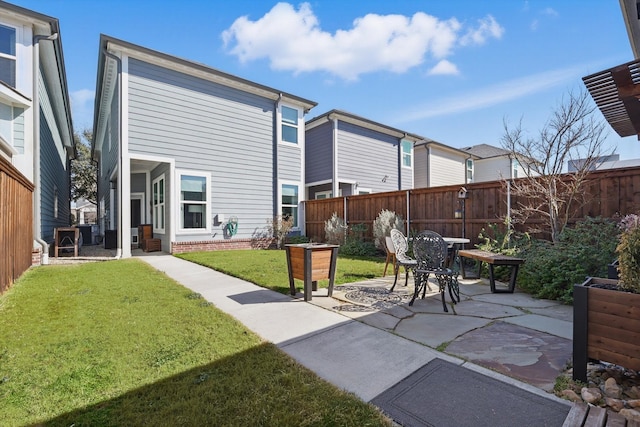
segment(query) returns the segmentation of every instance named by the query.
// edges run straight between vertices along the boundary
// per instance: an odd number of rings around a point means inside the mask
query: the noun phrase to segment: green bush
[[[359,256],[373,256],[377,254],[377,250],[374,243],[366,241],[364,237],[368,227],[364,224],[357,224],[350,227],[344,244],[340,248],[340,255]]]
[[[504,226],[500,227],[496,224],[488,224],[488,230],[483,228],[478,236],[481,241],[477,246],[478,249],[510,256],[518,256],[523,249],[529,245],[531,240],[529,234],[515,232],[510,225],[510,221],[507,217],[504,222]],[[496,266],[494,269],[495,278],[501,281],[509,281],[511,268],[506,266]],[[482,274],[488,277],[488,267],[484,264]]]
[[[623,230],[616,251],[619,263],[618,268],[620,280],[620,287],[625,290],[631,292],[640,293],[640,218],[635,213],[624,217],[620,224],[620,228]]]
[[[525,258],[526,262],[522,265],[518,278],[518,287],[523,290],[539,298],[554,299],[569,304],[573,302],[573,285],[584,281],[587,276],[606,277],[608,264],[614,260],[619,231],[613,221],[599,218],[588,218],[571,227],[566,227],[561,234],[557,243],[540,240],[532,240],[528,246],[520,248],[518,256]]]

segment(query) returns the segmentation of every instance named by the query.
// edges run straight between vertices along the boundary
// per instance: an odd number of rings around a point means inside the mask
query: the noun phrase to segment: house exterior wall
[[[41,150],[40,161],[40,181],[41,189],[40,194],[41,238],[48,243],[53,243],[55,239],[54,228],[69,226],[71,222],[70,213],[70,163],[60,137],[60,130],[55,119],[47,87],[41,75],[38,81],[38,96],[40,104],[40,146]]]
[[[414,147],[414,188],[424,188],[429,186],[429,173],[430,169],[429,160],[429,154],[427,149],[423,146]]]
[[[399,189],[399,140],[391,136],[340,121],[338,125],[338,160],[337,173],[339,182],[358,182],[359,187],[367,188],[374,192],[394,191]]]
[[[511,160],[507,157],[495,157],[493,158],[481,159],[474,161],[474,182],[482,182],[498,180],[503,177],[507,179],[511,177]]]
[[[102,231],[116,229],[117,202],[112,204],[112,191],[110,182],[112,177],[117,169],[118,163],[119,141],[118,128],[119,130],[119,120],[118,97],[114,95],[110,104],[110,120],[102,140],[93,143],[100,148],[101,153],[99,162],[98,183],[98,191],[97,198],[99,206],[99,223],[102,227]]]
[[[221,214],[227,219],[232,216],[238,217],[237,238],[251,237],[255,230],[264,228],[267,220],[274,216],[274,183],[279,179],[295,179],[300,182],[300,150],[280,144],[278,148],[284,159],[280,162],[274,162],[274,101],[129,57],[128,118],[128,144],[131,155],[151,155],[175,159],[175,170],[200,172],[210,174],[210,211],[206,214],[210,225],[216,215]],[[176,233],[176,241],[206,240],[223,238],[223,224],[217,224],[210,232],[196,231]],[[169,171],[165,171],[167,190],[175,187]],[[174,215],[178,217],[178,203],[167,203],[175,209]],[[279,177],[274,170],[274,163],[281,168]],[[166,212],[167,221],[172,215]],[[173,224],[166,223],[166,229]],[[167,235],[158,238],[168,239]]]
[[[466,155],[462,153],[458,154],[435,145],[431,145],[428,147],[421,145],[414,149],[414,184],[415,188],[432,187],[450,185],[465,184],[465,179]]]
[[[329,121],[318,126],[306,132],[305,165],[306,182],[311,183],[329,180],[332,178],[333,170],[333,123]]]

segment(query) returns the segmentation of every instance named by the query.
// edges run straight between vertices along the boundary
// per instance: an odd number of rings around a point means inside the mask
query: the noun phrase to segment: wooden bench
[[[477,276],[473,277],[466,275],[465,269],[461,267],[463,279],[467,279],[480,278],[481,267],[483,262],[487,263],[489,268],[489,280],[492,293],[514,293],[516,281],[519,266],[526,261],[523,259],[476,249],[462,249],[458,251],[458,256],[461,257],[461,266],[463,266],[462,258],[469,258],[478,261],[478,272]],[[494,274],[494,266],[508,266],[511,268],[509,285],[507,289],[496,289]]]
[[[631,422],[627,422],[626,418],[615,412],[599,407],[580,402],[573,404],[569,413],[563,424],[563,427],[588,426],[597,427],[628,427],[640,425],[640,423]]]

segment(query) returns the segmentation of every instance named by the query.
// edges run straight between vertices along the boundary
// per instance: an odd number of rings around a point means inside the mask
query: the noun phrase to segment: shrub
[[[267,229],[269,234],[275,238],[278,249],[282,249],[284,242],[285,238],[293,227],[294,223],[294,219],[292,216],[284,215],[277,215],[272,218],[267,220]]]
[[[479,238],[481,243],[477,245],[478,249],[510,256],[518,256],[522,249],[529,246],[531,238],[528,233],[519,233],[514,231],[510,226],[510,220],[507,218],[503,221],[504,227],[500,227],[496,224],[488,224],[488,230],[483,228],[479,234]],[[502,266],[496,266],[494,270],[495,277],[499,280],[508,281],[511,269],[510,267]],[[488,275],[487,266],[483,266],[483,274]]]
[[[397,229],[404,232],[403,227],[403,219],[393,211],[383,209],[378,215],[373,224],[373,229],[374,243],[375,247],[384,251],[385,249],[385,237],[390,235],[391,229]]]
[[[531,240],[530,244],[520,250],[519,255],[527,260],[522,266],[518,278],[518,287],[540,298],[555,299],[567,303],[573,303],[573,285],[584,281],[587,276],[605,276],[607,272],[607,265],[614,259],[616,246],[618,239],[618,233],[614,221],[597,218],[588,218],[577,223],[574,227],[566,227],[560,235],[556,243],[540,240]]]
[[[341,255],[358,256],[371,256],[375,255],[377,251],[373,243],[365,241],[365,235],[368,228],[365,224],[357,224],[352,226],[347,234],[345,243],[341,246],[340,251]]]
[[[640,217],[634,214],[624,216],[619,225],[622,232],[616,250],[618,257],[618,269],[620,280],[619,287],[630,292],[640,293]]]
[[[325,221],[325,236],[327,244],[333,244],[340,245],[344,244],[348,227],[343,219],[341,218],[334,212],[329,220]]]

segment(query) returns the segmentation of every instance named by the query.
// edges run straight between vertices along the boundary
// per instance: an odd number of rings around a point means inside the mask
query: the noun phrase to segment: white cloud
[[[69,96],[70,96],[73,124],[75,129],[79,131],[85,128],[91,128],[93,124],[93,112],[95,93],[93,90],[85,89],[81,89],[81,90],[70,92]]]
[[[399,114],[396,123],[409,122],[439,116],[443,116],[481,109],[527,96],[574,80],[584,72],[584,65],[545,72],[515,79],[499,84],[489,86],[443,99],[430,101],[427,106],[421,106]]]
[[[230,54],[237,56],[241,62],[246,62],[266,58],[270,61],[271,67],[276,70],[289,70],[295,73],[318,71],[324,71],[348,80],[354,80],[364,73],[383,71],[402,73],[427,61],[440,60],[450,56],[459,45],[481,44],[490,38],[499,38],[503,30],[491,15],[480,21],[478,28],[466,28],[455,18],[442,20],[422,12],[417,12],[413,16],[368,14],[354,20],[352,28],[337,30],[334,34],[323,31],[308,2],[301,4],[298,11],[289,3],[279,3],[262,17],[253,22],[246,16],[237,19],[222,35],[225,46]],[[459,36],[462,31],[466,31],[464,37]]]
[[[439,61],[437,65],[432,68],[428,73],[430,75],[456,75],[460,74],[460,73],[456,65],[447,60],[443,60]]]
[[[558,17],[559,15],[559,13],[554,9],[550,7],[547,7],[541,11],[541,14],[546,15],[552,17]]]
[[[460,40],[460,44],[464,46],[471,45],[481,45],[485,43],[488,38],[493,38],[500,39],[504,32],[504,28],[497,23],[493,16],[489,15],[482,19],[478,20],[478,27],[469,29],[466,33]]]

